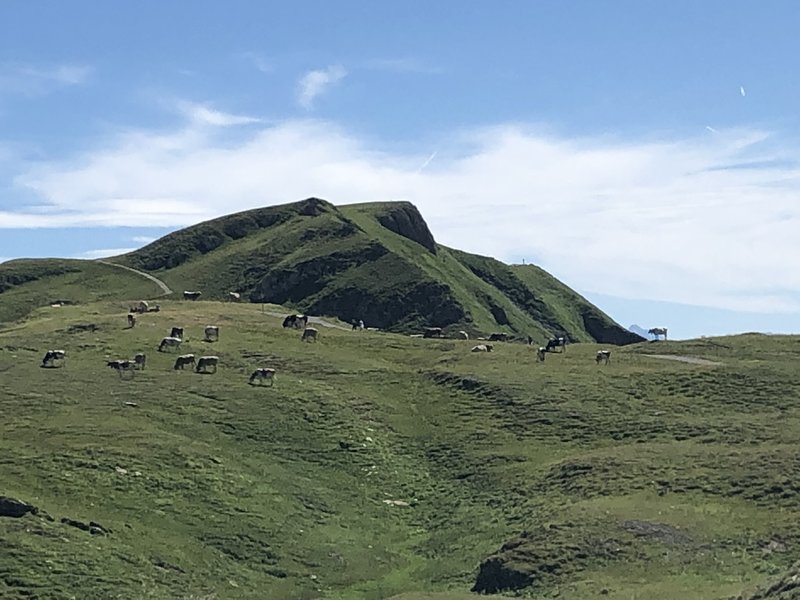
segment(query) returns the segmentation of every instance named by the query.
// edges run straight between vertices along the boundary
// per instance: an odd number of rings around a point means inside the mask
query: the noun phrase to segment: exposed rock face
[[[379,223],[384,227],[395,233],[413,241],[421,245],[433,254],[436,254],[436,244],[432,234],[422,216],[413,204],[405,202],[399,202],[376,217]]]
[[[18,518],[30,513],[37,514],[37,507],[19,500],[10,497],[0,496],[0,517],[7,517]]]
[[[587,331],[597,342],[602,343],[618,345],[625,345],[645,341],[645,338],[633,332],[624,329],[612,323],[605,323],[589,306],[581,314],[583,320],[584,326]]]
[[[744,594],[737,597],[736,600],[797,600],[800,596],[800,563],[796,563],[782,578],[768,586],[750,594]]]

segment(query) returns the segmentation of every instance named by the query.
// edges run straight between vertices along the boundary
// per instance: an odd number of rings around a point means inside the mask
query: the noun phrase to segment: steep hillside
[[[464,600],[475,592],[503,592],[538,598],[692,600],[726,599],[774,580],[800,558],[800,455],[795,444],[800,430],[800,343],[797,337],[759,336],[638,344],[615,349],[609,365],[595,364],[596,344],[577,344],[538,363],[530,346],[498,343],[492,353],[471,353],[471,341],[422,339],[382,332],[344,330],[319,324],[319,342],[302,344],[299,331],[282,329],[280,306],[163,300],[161,312],[141,315],[135,328],[126,328],[127,307],[134,298],[39,309],[13,328],[0,329],[0,372],[4,418],[0,420],[0,597],[11,600],[80,598],[290,600]],[[174,354],[154,351],[159,339],[177,324],[187,331],[180,352],[219,356],[219,372],[207,375],[173,369]],[[147,352],[147,368],[122,379],[105,361]],[[248,376],[257,366],[277,369],[274,386],[248,385]],[[64,368],[40,368],[42,353],[53,347],[68,352]],[[212,322],[222,328],[219,342],[202,342],[202,327]],[[791,590],[791,574],[774,589]]]
[[[250,301],[289,305],[307,313],[334,315],[346,321],[362,318],[368,325],[394,331],[418,331],[425,326],[439,326],[479,333],[505,331],[542,342],[553,335],[567,334],[575,340],[594,340],[606,343],[631,343],[639,340],[564,286],[558,293],[549,293],[558,283],[552,280],[543,294],[529,281],[501,262],[439,246],[415,206],[404,202],[363,204],[338,207],[315,198],[300,202],[238,213],[175,232],[135,252],[116,258],[119,263],[156,274],[176,290],[200,289],[206,298],[224,298],[228,291],[239,291]]]

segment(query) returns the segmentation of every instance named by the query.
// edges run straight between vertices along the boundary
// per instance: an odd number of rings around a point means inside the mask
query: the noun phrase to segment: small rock
[[[116,466],[115,469],[116,472],[121,475],[124,475],[128,473],[128,471],[122,467]]]

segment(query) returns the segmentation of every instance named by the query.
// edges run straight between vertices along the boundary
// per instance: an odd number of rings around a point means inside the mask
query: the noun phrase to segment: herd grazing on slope
[[[188,366],[198,373],[216,373],[220,360],[218,356],[210,355],[197,357],[191,353],[177,356],[173,366],[173,370],[184,370]],[[116,359],[107,361],[107,366],[119,373],[120,378],[132,378],[136,370],[145,370],[146,354],[139,352],[131,359]],[[308,326],[309,316],[300,314],[290,314],[283,319],[282,328],[302,329],[300,340],[317,342],[320,336],[318,329]],[[561,353],[566,352],[569,341],[565,334],[548,339],[545,346],[539,346],[536,350],[537,362],[544,362],[547,354],[553,352]],[[172,327],[169,335],[162,338],[157,348],[160,353],[173,349],[178,350],[185,339],[183,327]],[[152,306],[146,301],[141,301],[131,306],[127,318],[128,329],[135,327],[137,320],[136,314],[161,311],[159,304]],[[46,351],[41,366],[45,368],[62,368],[66,362],[66,351],[59,349]],[[270,387],[274,382],[276,373],[274,369],[260,366],[250,375],[248,383],[252,384],[269,382]],[[445,330],[440,327],[426,327],[421,334],[412,334],[411,337],[430,338],[445,338]],[[206,325],[203,331],[204,335],[203,341],[212,343],[220,340],[220,328],[216,325]],[[478,340],[509,342],[515,339],[513,335],[503,332],[490,333],[488,338],[478,337]],[[596,351],[595,360],[597,364],[609,365],[611,351],[604,349]],[[658,341],[662,337],[667,340],[667,327],[654,327],[647,332]],[[488,353],[493,351],[493,344],[482,343],[471,347],[471,353]],[[183,291],[184,300],[195,301],[202,295],[202,291]],[[365,330],[364,321],[353,319],[352,330]],[[467,331],[460,330],[454,334],[456,339],[469,340],[470,336]],[[229,292],[227,298],[231,302],[238,302],[241,298],[240,292]],[[533,337],[527,336],[527,345],[533,345]]]

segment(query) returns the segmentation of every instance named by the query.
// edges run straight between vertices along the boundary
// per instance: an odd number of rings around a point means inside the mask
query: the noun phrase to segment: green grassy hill
[[[127,306],[147,291],[133,288],[118,298],[34,310],[25,320],[0,329],[0,375],[3,417],[0,421],[0,495],[37,508],[20,517],[0,517],[0,597],[12,599],[117,598],[467,600],[473,590],[500,591],[534,598],[725,599],[776,581],[800,556],[799,455],[796,442],[800,429],[800,338],[755,335],[681,342],[641,343],[614,349],[609,366],[595,365],[596,343],[580,343],[537,364],[530,346],[499,342],[491,354],[470,353],[470,341],[420,339],[398,334],[323,327],[318,344],[300,342],[300,332],[280,327],[281,307],[242,303],[162,301],[162,311],[141,315],[137,327],[126,329]],[[185,326],[188,336],[180,351],[220,356],[220,370],[211,376],[172,370],[173,355],[154,350],[172,325]],[[145,351],[148,368],[125,381],[104,363]],[[259,365],[277,369],[275,386],[248,386],[248,374]],[[64,348],[68,355],[65,368],[40,369],[41,356],[49,348]],[[209,345],[199,338],[205,324],[220,325],[221,341]],[[0,512],[12,513],[22,505],[0,498]],[[118,269],[109,276],[128,282],[128,273]],[[0,310],[5,307],[12,289],[0,295]]]
[[[534,277],[529,270],[510,267],[497,261],[439,246],[415,206],[403,202],[364,204],[337,207],[314,197],[301,202],[238,213],[180,230],[113,261],[154,274],[176,291],[201,290],[205,299],[225,299],[229,291],[240,291],[248,301],[286,305],[311,314],[333,315],[347,322],[362,319],[371,327],[404,332],[420,331],[424,326],[438,326],[480,334],[502,331],[544,342],[554,335],[567,335],[574,340],[621,344],[642,341],[541,270]]]

